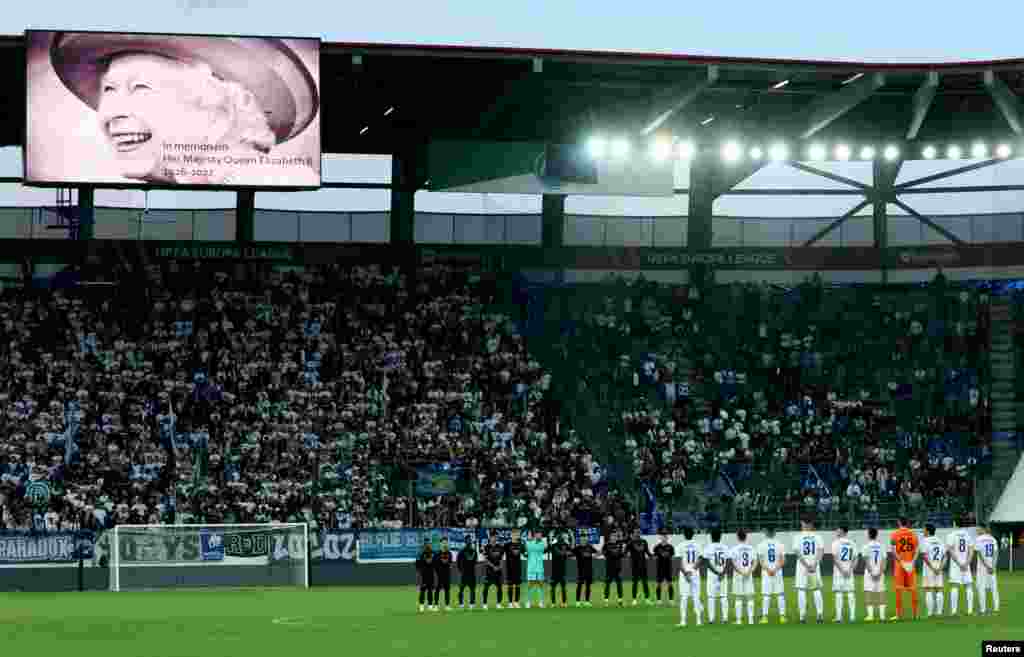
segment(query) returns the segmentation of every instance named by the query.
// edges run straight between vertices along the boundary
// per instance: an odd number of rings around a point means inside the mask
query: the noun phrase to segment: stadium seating
[[[621,280],[551,292],[544,316],[529,318],[506,284],[465,268],[438,266],[416,269],[413,279],[375,267],[311,267],[283,273],[255,264],[222,269],[173,265],[115,273],[112,287],[6,292],[2,304],[3,430],[0,434],[0,505],[8,528],[108,527],[115,523],[313,521],[318,526],[587,525],[657,512],[676,522],[792,525],[799,513],[811,511],[833,522],[877,519],[900,511],[944,521],[973,510],[971,481],[990,454],[987,403],[988,294],[937,280],[926,288],[827,288],[815,278],[791,290],[762,285],[672,286]],[[418,478],[440,463],[454,473],[454,489],[435,498],[415,495]]]

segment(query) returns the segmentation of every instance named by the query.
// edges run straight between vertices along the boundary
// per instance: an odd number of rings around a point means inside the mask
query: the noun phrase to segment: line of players
[[[647,558],[656,558],[656,603],[661,605],[663,584],[671,601],[673,597],[672,560],[678,554],[682,561],[678,577],[680,626],[685,628],[692,601],[697,625],[701,624],[706,611],[707,621],[714,624],[720,607],[722,624],[728,621],[730,587],[735,600],[735,624],[742,624],[745,609],[749,624],[754,624],[754,574],[760,570],[762,605],[760,624],[767,624],[772,598],[777,598],[779,623],[787,622],[783,570],[787,550],[770,529],[758,547],[748,543],[746,531],[737,531],[737,544],[728,548],[722,541],[721,531],[712,529],[708,545],[698,543],[691,528],[683,529],[684,542],[676,548],[669,543],[668,535],[663,532],[653,552],[637,530],[628,542],[613,534],[599,552],[585,538],[572,547],[561,534],[550,545],[534,532],[524,544],[516,531],[508,544],[500,544],[493,533],[482,549],[484,570],[483,609],[487,609],[489,589],[496,588],[497,608],[501,609],[503,579],[510,609],[520,607],[523,554],[528,556],[528,609],[534,598],[544,608],[544,554],[552,555],[551,603],[554,607],[561,587],[561,607],[567,606],[566,565],[569,558],[577,559],[576,607],[590,607],[594,557],[605,560],[604,603],[610,604],[611,586],[615,584],[618,605],[623,606],[622,563],[629,556],[633,581],[633,606],[640,604],[639,589],[642,585],[644,604],[651,604],[647,575]],[[948,565],[950,615],[957,615],[961,586],[965,588],[968,615],[974,615],[974,580],[979,593],[979,611],[986,614],[986,593],[991,591],[993,611],[999,613],[1000,603],[995,570],[999,546],[987,528],[981,528],[975,540],[962,528],[950,533],[945,544],[935,536],[935,527],[926,525],[924,541],[919,541],[904,518],[886,546],[877,541],[877,529],[868,530],[869,542],[859,550],[844,527],[839,529],[831,547],[834,563],[835,622],[843,622],[844,606],[848,606],[847,623],[856,620],[854,569],[862,562],[867,622],[886,620],[886,572],[891,562],[897,614],[888,620],[897,621],[903,616],[902,593],[909,593],[914,617],[919,617],[915,565],[920,553],[923,573],[922,583],[928,617],[942,615],[945,595],[943,577]],[[825,544],[807,520],[791,546],[797,560],[795,584],[800,622],[807,622],[808,593],[813,601],[818,624],[825,622],[821,565]],[[441,549],[436,555],[427,541],[418,561],[420,610],[438,611],[442,592],[446,609],[450,609],[451,553],[443,539]],[[475,609],[479,553],[469,541],[454,561],[460,573],[459,608]],[[706,580],[706,606],[701,601],[701,576]],[[971,571],[977,561],[977,578]]]
[[[521,608],[522,562],[526,556],[528,592],[525,607],[545,607],[544,587],[547,582],[544,571],[545,554],[551,557],[550,599],[552,606],[559,606],[557,591],[561,591],[560,607],[568,607],[567,566],[569,559],[576,559],[576,581],[575,606],[592,607],[593,561],[597,557],[605,560],[604,603],[609,604],[613,585],[619,606],[624,606],[623,573],[624,559],[629,558],[633,577],[633,606],[640,604],[639,592],[642,587],[644,604],[651,605],[647,563],[650,558],[656,559],[656,602],[661,605],[663,587],[667,589],[668,601],[674,598],[672,564],[675,550],[664,533],[653,551],[637,529],[629,540],[614,532],[598,551],[584,534],[577,545],[570,544],[565,533],[557,533],[553,542],[544,541],[540,532],[530,532],[525,543],[517,530],[513,530],[510,542],[501,544],[493,531],[479,552],[470,538],[453,562],[460,575],[458,598],[460,608],[476,609],[477,573],[483,566],[482,609],[488,609],[489,591],[495,588],[497,608]],[[444,608],[450,610],[453,560],[446,539],[442,539],[440,549],[436,554],[427,538],[416,563],[419,583],[419,610],[437,611],[442,608],[440,600],[443,593]]]

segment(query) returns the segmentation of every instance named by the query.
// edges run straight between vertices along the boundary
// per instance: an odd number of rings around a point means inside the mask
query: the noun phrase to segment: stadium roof
[[[437,46],[324,43],[322,48],[323,148],[325,152],[394,153],[409,145],[437,139],[574,142],[596,132],[637,136],[663,134],[713,141],[729,138],[843,141],[853,144],[903,141],[968,144],[975,140],[1021,144],[1024,139],[1024,60],[935,64],[862,64],[843,62],[726,58],[674,55]],[[0,58],[14,88],[0,100],[0,145],[21,145],[25,121],[23,37],[0,37]]]

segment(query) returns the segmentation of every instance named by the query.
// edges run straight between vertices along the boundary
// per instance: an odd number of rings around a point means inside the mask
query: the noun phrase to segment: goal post
[[[114,591],[128,591],[188,588],[309,587],[309,528],[307,523],[276,523],[266,524],[117,525],[109,533],[109,590]]]

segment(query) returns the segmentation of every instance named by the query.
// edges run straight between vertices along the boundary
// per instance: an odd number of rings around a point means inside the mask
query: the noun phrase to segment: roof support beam
[[[912,101],[913,113],[910,125],[906,134],[906,140],[915,140],[935,97],[939,84],[939,74],[933,71],[926,74],[926,78],[915,94]]]
[[[714,172],[711,187],[711,192],[716,199],[728,192],[765,166],[765,162],[746,162],[729,166],[719,165]]]
[[[814,244],[841,225],[873,202],[869,199],[865,199],[849,210],[836,220],[826,227],[815,234],[802,245],[808,247]]]
[[[813,103],[807,112],[807,123],[800,133],[800,138],[805,139],[809,138],[864,101],[885,84],[885,76],[881,73],[869,74],[833,93]]]
[[[656,105],[668,105],[656,110],[654,116],[646,125],[641,132],[642,137],[649,135],[659,128],[676,113],[694,101],[700,93],[717,82],[719,71],[717,65],[708,65],[707,70],[707,75],[705,79],[696,83],[686,83],[677,85],[658,95],[659,99],[666,98],[668,99],[660,103],[656,98]]]
[[[930,219],[922,215],[912,208],[897,198],[892,198],[891,202],[902,209],[922,223],[938,232],[953,243],[959,245],[963,245],[964,241]]]
[[[966,165],[920,178],[907,181],[895,186],[896,193],[903,193],[906,189],[928,183],[952,177],[964,173],[996,165],[1001,163],[1005,160],[997,159],[991,159]]]
[[[1021,103],[1017,97],[1001,79],[997,77],[993,70],[985,70],[984,75],[984,84],[999,109],[1015,134],[1019,135],[1024,134],[1024,121],[1022,117]]]
[[[790,161],[786,163],[791,167],[798,170],[854,187],[861,190],[868,190],[870,186],[852,179],[807,165],[797,161]]]

